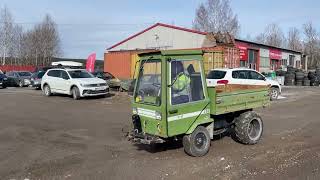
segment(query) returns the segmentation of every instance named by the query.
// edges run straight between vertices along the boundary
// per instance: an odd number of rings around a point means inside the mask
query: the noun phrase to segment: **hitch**
[[[135,143],[148,144],[163,143],[166,141],[161,138],[156,136],[155,136],[142,133],[138,133],[138,131],[134,130],[132,132],[128,134],[128,137],[127,135],[129,141],[131,141]]]

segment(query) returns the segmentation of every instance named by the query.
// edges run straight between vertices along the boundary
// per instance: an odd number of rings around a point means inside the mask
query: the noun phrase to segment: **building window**
[[[279,67],[279,60],[273,59],[271,61],[271,69],[273,70],[277,70]]]
[[[267,57],[260,57],[260,67],[263,68],[269,68],[270,66],[270,59]]]
[[[280,65],[283,66],[287,66],[287,59],[284,59],[280,60]]]
[[[240,67],[247,67],[247,61],[240,60]]]
[[[289,64],[290,66],[294,66],[294,55],[289,55]]]

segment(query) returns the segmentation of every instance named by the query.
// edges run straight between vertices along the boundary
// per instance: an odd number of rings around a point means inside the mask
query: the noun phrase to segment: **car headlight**
[[[86,84],[80,83],[80,86],[85,87],[90,87],[90,84]]]
[[[107,83],[101,83],[98,85],[103,86],[107,86]]]
[[[24,79],[24,80],[25,83],[29,83],[31,81],[27,79]]]

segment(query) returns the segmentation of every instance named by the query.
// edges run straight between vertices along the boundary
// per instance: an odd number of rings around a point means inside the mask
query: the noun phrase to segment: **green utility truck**
[[[192,156],[203,156],[209,151],[211,139],[216,135],[221,134],[230,129],[236,140],[244,144],[254,145],[260,140],[263,130],[263,123],[261,117],[251,109],[268,106],[270,102],[269,91],[267,86],[260,86],[228,84],[228,81],[219,83],[218,86],[211,87],[207,87],[206,78],[203,65],[203,52],[200,50],[172,50],[168,51],[158,51],[140,54],[140,59],[137,63],[138,73],[132,101],[132,115],[133,129],[129,136],[132,141],[145,144],[162,143],[171,140],[182,140],[185,152]]]

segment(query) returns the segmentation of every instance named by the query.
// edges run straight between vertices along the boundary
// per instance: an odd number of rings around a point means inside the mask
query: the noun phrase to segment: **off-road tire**
[[[273,101],[278,99],[279,93],[279,89],[275,87],[271,87],[270,90],[270,100]]]
[[[200,157],[206,155],[208,152],[210,147],[211,141],[210,136],[208,131],[205,127],[201,126],[198,126],[193,132],[193,133],[189,135],[185,135],[183,138],[183,142],[184,150],[188,155],[196,157]]]
[[[80,92],[78,88],[79,87],[73,87],[72,90],[72,96],[74,100],[76,100],[80,99]]]
[[[52,95],[50,86],[49,85],[45,85],[43,88],[43,94],[46,96],[51,96]]]
[[[252,145],[258,143],[262,135],[263,131],[263,122],[261,118],[256,112],[252,111],[243,112],[240,116],[235,119],[234,136],[238,142],[248,145]],[[254,132],[249,131],[253,129],[250,128],[257,128],[253,130],[257,131]]]

